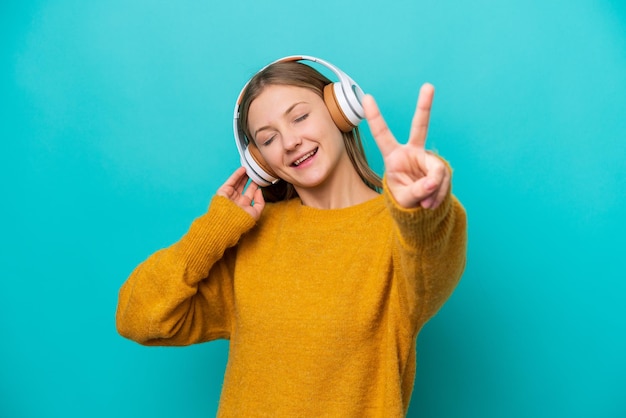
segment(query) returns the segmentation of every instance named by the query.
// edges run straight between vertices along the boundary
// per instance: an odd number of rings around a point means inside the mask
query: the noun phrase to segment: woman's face
[[[248,123],[249,131],[265,160],[278,176],[298,188],[315,188],[323,185],[344,170],[354,170],[346,151],[342,134],[333,121],[323,99],[312,90],[300,87],[283,85],[268,85],[250,105],[248,115]]]

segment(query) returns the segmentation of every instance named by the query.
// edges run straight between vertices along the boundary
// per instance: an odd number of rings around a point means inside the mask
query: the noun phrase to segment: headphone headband
[[[317,57],[302,55],[293,55],[278,59],[263,67],[257,74],[274,64],[282,62],[301,61],[308,61],[317,63],[327,68],[336,75],[339,81],[325,87],[323,94],[325,101],[333,119],[338,127],[344,132],[348,132],[358,125],[365,116],[361,101],[363,91],[348,75],[332,64]],[[250,82],[250,79],[244,86],[239,94],[235,105],[233,119],[233,129],[236,143],[241,159],[241,164],[245,167],[249,178],[260,186],[266,186],[275,183],[279,180],[273,172],[268,172],[267,164],[261,159],[259,150],[250,151],[249,146],[257,147],[250,139],[247,143],[244,130],[239,121],[241,100]]]

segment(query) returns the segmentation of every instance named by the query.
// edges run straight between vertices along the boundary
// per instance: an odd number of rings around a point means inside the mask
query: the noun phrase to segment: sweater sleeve
[[[411,320],[412,329],[419,328],[438,311],[451,294],[460,279],[466,265],[467,229],[466,211],[456,198],[450,191],[440,206],[434,210],[421,208],[406,209],[398,205],[384,183],[384,192],[387,204],[395,224],[394,241],[394,262],[399,279],[400,298],[405,311]]]
[[[195,220],[186,234],[176,243],[153,254],[136,268],[120,289],[116,317],[117,331],[125,337],[145,345],[186,345],[221,338],[229,338],[232,327],[233,298],[232,283],[235,260],[235,246],[242,234],[254,226],[254,219],[226,198],[215,195],[206,214]]]

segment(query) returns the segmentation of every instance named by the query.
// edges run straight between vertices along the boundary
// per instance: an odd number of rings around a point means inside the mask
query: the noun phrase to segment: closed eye
[[[270,145],[273,141],[275,137],[275,135],[274,135],[262,142],[262,146],[266,146]]]
[[[309,114],[307,113],[295,119],[294,122],[301,122],[308,118]]]

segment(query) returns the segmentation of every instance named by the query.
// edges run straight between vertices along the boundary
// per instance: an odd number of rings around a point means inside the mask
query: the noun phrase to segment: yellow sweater
[[[185,345],[222,338],[231,340],[218,417],[402,417],[408,409],[416,368],[416,337],[423,324],[435,314],[452,292],[464,269],[466,250],[466,221],[464,209],[451,194],[437,210],[401,209],[386,190],[381,196],[359,205],[339,210],[320,210],[303,206],[299,199],[267,205],[258,222],[226,198],[214,196],[207,213],[195,220],[180,242],[157,252],[136,268],[120,291],[116,325],[120,334],[145,345]]]

